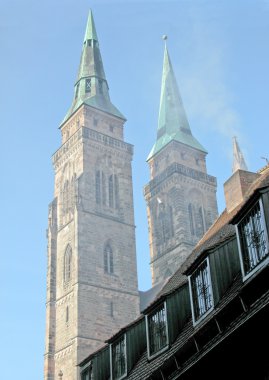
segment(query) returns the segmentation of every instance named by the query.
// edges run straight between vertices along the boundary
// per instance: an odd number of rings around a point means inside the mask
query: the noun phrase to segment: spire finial
[[[240,149],[236,136],[233,136],[233,165],[232,172],[234,173],[238,170],[243,170],[248,171],[248,169],[243,155]]]

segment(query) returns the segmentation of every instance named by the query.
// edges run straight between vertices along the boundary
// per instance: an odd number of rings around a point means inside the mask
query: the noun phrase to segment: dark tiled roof
[[[208,321],[212,319],[212,316],[216,314],[228,304],[232,299],[236,297],[238,293],[241,288],[242,282],[241,276],[237,276],[234,281],[232,285],[228,290],[222,300],[213,311],[204,319],[203,323],[199,324],[199,327],[194,327],[191,318],[187,323],[179,335],[176,340],[168,350],[161,354],[153,360],[149,361],[147,356],[147,352],[145,351],[128,376],[128,380],[144,380],[148,378],[170,358],[177,352],[189,341],[193,334],[199,332],[205,325]]]
[[[156,297],[150,304],[152,306],[167,295],[170,294],[187,282],[187,278],[185,274],[191,268],[195,261],[201,257],[207,251],[221,244],[235,235],[235,229],[231,222],[235,218],[250,199],[258,190],[269,186],[269,164],[263,170],[259,172],[260,176],[252,184],[246,194],[242,203],[229,213],[225,209],[223,212],[198,243],[191,254],[180,268],[168,279],[160,290]],[[133,380],[145,380],[159,368],[185,344],[198,329],[193,327],[191,319],[186,325],[173,344],[169,349],[151,361],[148,361],[146,350],[129,374],[128,379]],[[203,328],[204,324],[222,309],[234,298],[235,298],[242,287],[242,280],[241,276],[237,276],[233,283],[214,310],[198,327]],[[143,317],[143,315],[122,329],[112,337],[109,341],[113,339],[140,321]],[[89,357],[96,355],[93,352]]]
[[[248,190],[245,195],[244,199],[236,208],[229,212],[225,209],[223,212],[215,222],[209,229],[198,243],[190,255],[183,264],[182,273],[186,273],[192,265],[202,254],[204,252],[215,247],[235,235],[235,230],[234,225],[230,224],[240,211],[250,199],[258,189],[260,189],[269,186],[269,165],[268,165],[259,173],[260,175],[250,186]]]

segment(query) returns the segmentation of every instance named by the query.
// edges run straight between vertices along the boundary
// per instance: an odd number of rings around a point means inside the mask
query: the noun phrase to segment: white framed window
[[[150,314],[146,315],[146,324],[147,340],[147,344],[148,358],[151,358],[157,355],[168,347],[169,342],[168,335],[167,312],[166,306],[166,302],[162,304]]]
[[[263,205],[260,198],[251,209],[240,221],[236,226],[236,231],[239,250],[241,267],[244,281],[248,278],[262,266],[268,262],[269,262],[269,251],[268,236],[265,222]]]
[[[212,310],[214,305],[213,300],[213,295],[211,279],[209,261],[207,257],[189,277],[189,285],[193,323],[196,324],[203,318]]]
[[[110,345],[110,363],[111,379],[114,380],[119,380],[123,378],[127,375],[127,363],[126,342],[126,334],[123,334],[121,337]]]

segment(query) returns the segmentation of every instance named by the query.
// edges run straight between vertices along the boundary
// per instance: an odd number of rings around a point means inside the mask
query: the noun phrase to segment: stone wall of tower
[[[175,141],[172,141],[150,160],[151,180],[144,190],[147,207],[151,262],[152,281],[153,285],[163,280],[172,274],[184,261],[198,241],[214,221],[217,216],[216,189],[216,177],[209,176],[206,171],[205,153]]]
[[[132,184],[132,170],[131,166],[133,147],[123,141],[123,120],[84,105],[62,127],[62,146],[53,156],[55,175],[55,212],[57,216],[53,237],[54,251],[49,250],[48,273],[48,283],[53,285],[53,293],[48,286],[49,295],[52,292],[51,301],[48,296],[47,340],[54,342],[46,352],[48,358],[45,362],[45,380],[57,379],[61,370],[65,379],[77,379],[77,364],[101,345],[115,332],[138,316],[139,312],[139,303],[136,262],[134,218]],[[113,262],[105,259],[108,255],[113,256]],[[101,182],[97,184],[98,177]]]
[[[44,367],[44,380],[50,380],[54,379],[55,361],[54,363],[55,345],[55,327],[56,323],[55,318],[56,287],[56,261],[57,217],[57,200],[55,199],[49,206],[49,217],[47,235],[48,244],[47,247],[47,283],[46,306],[46,329],[45,344]]]

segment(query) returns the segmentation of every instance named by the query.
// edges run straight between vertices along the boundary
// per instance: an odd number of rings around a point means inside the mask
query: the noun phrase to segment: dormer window
[[[189,285],[192,311],[193,321],[195,325],[200,319],[205,317],[213,308],[213,296],[211,280],[209,264],[208,258],[203,261],[200,265],[189,278]]]
[[[265,224],[263,205],[261,200],[259,200],[246,215],[236,226],[237,234],[237,238],[239,247],[241,267],[242,272],[244,280],[245,280],[250,276],[257,270],[265,263],[269,261],[269,252],[268,237]]]
[[[166,303],[163,303],[160,307],[156,309],[150,314],[146,316],[147,340],[148,353],[148,357],[151,358],[163,351],[168,347],[168,331],[167,318]]]
[[[111,379],[114,380],[119,380],[123,378],[127,375],[127,364],[126,345],[126,335],[121,336],[118,340],[111,344],[110,348],[111,366]]]

